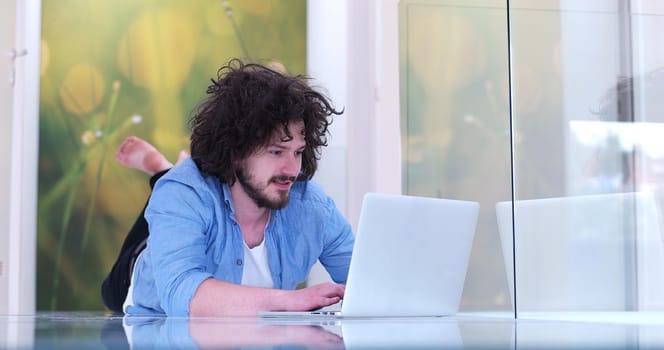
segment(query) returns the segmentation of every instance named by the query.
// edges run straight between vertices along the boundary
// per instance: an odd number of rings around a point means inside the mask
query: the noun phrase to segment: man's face
[[[304,137],[304,125],[302,121],[288,123],[288,128],[293,140],[284,141],[286,135],[282,130],[278,129],[273,136],[270,143],[245,159],[237,174],[237,181],[247,195],[260,207],[265,207],[271,209],[281,209],[287,205],[289,198],[289,192],[301,169],[302,155],[306,145]]]

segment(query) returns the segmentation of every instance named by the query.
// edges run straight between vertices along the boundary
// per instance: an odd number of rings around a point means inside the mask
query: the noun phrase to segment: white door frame
[[[9,182],[9,197],[4,199],[9,210],[8,221],[8,242],[0,242],[8,247],[8,258],[3,268],[8,282],[7,300],[0,300],[7,314],[13,315],[34,313],[36,308],[36,237],[37,215],[37,172],[39,125],[38,121],[39,111],[39,89],[41,37],[41,0],[0,0],[4,2],[15,2],[16,15],[15,20],[16,32],[14,48],[18,51],[26,50],[26,55],[15,59],[15,77],[11,126],[10,165],[9,178],[0,180]],[[0,78],[0,83],[5,83],[4,79]]]

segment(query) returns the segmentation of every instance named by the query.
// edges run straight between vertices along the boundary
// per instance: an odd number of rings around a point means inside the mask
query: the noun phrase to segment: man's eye
[[[300,156],[305,152],[301,151],[296,151],[295,154],[296,156]]]
[[[280,150],[271,150],[270,153],[274,155],[279,155],[283,152]]]

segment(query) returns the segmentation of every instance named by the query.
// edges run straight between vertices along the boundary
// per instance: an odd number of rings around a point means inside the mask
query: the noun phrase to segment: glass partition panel
[[[512,272],[511,213],[508,226],[499,232],[496,215],[496,202],[511,201],[510,140],[506,1],[437,1],[405,0],[400,2],[400,44],[402,127],[403,193],[407,194],[476,201],[480,203],[480,213],[469,263],[461,306],[461,311],[510,311],[512,305],[507,281]]]
[[[663,7],[659,1],[571,1],[512,1],[509,9],[512,79],[512,109],[514,164],[514,231],[517,311],[519,316],[534,312],[571,312],[664,310],[664,253],[661,216],[664,173],[664,102],[662,98],[664,90],[664,52],[658,40],[664,26]],[[499,212],[511,213],[512,208],[499,208]]]

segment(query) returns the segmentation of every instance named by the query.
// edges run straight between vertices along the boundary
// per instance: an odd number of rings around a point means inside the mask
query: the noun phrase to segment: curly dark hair
[[[190,121],[191,133],[191,157],[204,174],[217,177],[223,182],[233,184],[242,161],[255,152],[269,143],[276,130],[281,127],[286,136],[285,142],[293,138],[287,127],[290,122],[303,121],[305,126],[304,133],[306,144],[302,157],[301,171],[298,180],[311,179],[316,171],[322,147],[327,145],[327,134],[332,114],[340,115],[342,111],[335,110],[328,98],[308,85],[309,77],[302,75],[290,76],[256,63],[244,63],[238,59],[233,59],[219,69],[216,80],[211,78],[212,83],[207,90],[208,97],[200,104]]]

